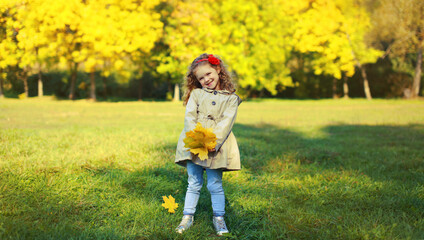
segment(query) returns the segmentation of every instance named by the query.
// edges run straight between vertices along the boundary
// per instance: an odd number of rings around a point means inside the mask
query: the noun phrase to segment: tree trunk
[[[338,98],[337,93],[337,80],[338,79],[334,78],[333,79],[332,93],[333,99],[337,99]]]
[[[414,79],[412,87],[411,97],[414,98],[418,97],[419,95],[420,84],[421,80],[422,66],[422,62],[423,54],[422,52],[423,50],[421,45],[418,50],[417,61],[415,69]]]
[[[42,76],[41,65],[41,61],[38,59],[39,57],[38,47],[36,47],[36,54],[38,61],[38,97],[42,97],[43,95],[43,87]]]
[[[75,96],[75,89],[77,74],[78,63],[70,63],[69,65],[71,73],[70,80],[70,91],[69,98],[70,100],[74,100]]]
[[[349,99],[349,93],[348,82],[347,84],[348,79],[347,76],[344,76],[343,79],[343,87],[344,99]]]
[[[173,101],[179,101],[180,99],[180,93],[179,84],[175,84],[174,91],[174,96]]]
[[[41,66],[40,66],[38,74],[38,97],[42,97],[43,95],[43,84],[42,79]]]
[[[90,98],[92,101],[96,101],[96,91],[95,74],[95,70],[92,70],[90,73]]]
[[[368,100],[372,100],[372,98],[370,90],[366,72],[364,68],[357,57],[354,51],[353,50],[351,41],[350,37],[348,33],[346,33],[347,38],[351,47],[351,53],[356,63],[356,66],[360,69],[363,80],[364,88],[365,95]]]
[[[363,66],[358,62],[358,65],[361,71],[362,79],[363,77],[364,90],[366,97],[368,100],[372,100],[372,98],[370,90],[368,81],[366,72]]]

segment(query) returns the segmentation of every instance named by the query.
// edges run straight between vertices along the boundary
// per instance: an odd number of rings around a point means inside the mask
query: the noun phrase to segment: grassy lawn
[[[224,173],[224,184],[227,200],[227,224],[231,232],[230,239],[424,239],[424,102],[396,100],[318,100],[258,100],[244,102],[240,105],[238,117],[233,130],[239,144],[242,160],[243,171]],[[213,230],[210,196],[204,185],[193,227],[183,235],[173,233],[181,218],[187,180],[185,169],[173,163],[178,136],[183,127],[184,109],[181,103],[161,102],[143,102],[93,103],[82,100],[73,102],[34,98],[24,100],[0,99],[0,239],[218,239]],[[170,214],[161,206],[163,195],[172,195],[180,205],[175,214]]]

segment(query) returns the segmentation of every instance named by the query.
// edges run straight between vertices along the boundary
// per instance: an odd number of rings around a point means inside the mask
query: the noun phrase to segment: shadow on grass
[[[236,124],[233,129],[239,144],[243,167],[256,174],[261,174],[269,172],[282,171],[287,167],[287,163],[296,163],[302,165],[314,165],[324,169],[337,169],[356,170],[368,175],[377,180],[385,180],[389,179],[416,184],[423,182],[424,156],[424,125],[394,126],[340,125],[332,125],[321,129],[320,137],[308,137],[303,134],[271,125],[264,124],[259,126],[252,126]]]

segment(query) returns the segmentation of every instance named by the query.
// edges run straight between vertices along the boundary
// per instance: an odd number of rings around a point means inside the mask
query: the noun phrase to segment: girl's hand
[[[208,151],[210,152],[215,152],[217,150],[214,148],[210,150]]]

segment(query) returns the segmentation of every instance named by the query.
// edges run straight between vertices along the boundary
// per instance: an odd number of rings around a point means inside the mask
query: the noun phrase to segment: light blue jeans
[[[204,169],[200,166],[195,164],[190,161],[187,161],[188,183],[183,214],[186,215],[194,215],[199,198],[201,189],[203,184],[203,175]],[[222,185],[222,170],[218,169],[206,169],[207,179],[207,187],[211,195],[211,199],[213,211],[213,216],[224,216],[225,212],[225,198],[224,191]]]

